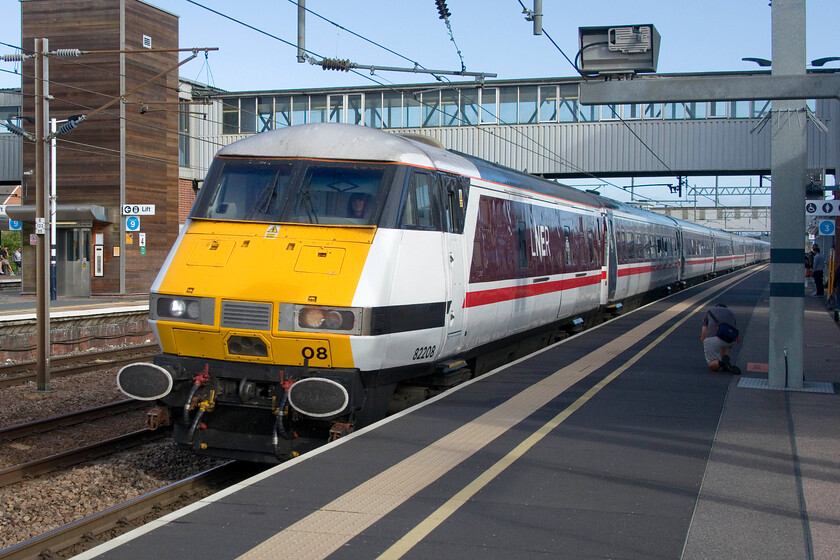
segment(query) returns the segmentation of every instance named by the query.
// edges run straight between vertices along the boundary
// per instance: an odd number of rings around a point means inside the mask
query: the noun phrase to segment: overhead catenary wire
[[[287,45],[298,49],[297,45],[285,40],[265,31],[216,10],[207,7],[194,0],[186,0],[195,5],[229,20],[240,24],[259,33],[275,39]],[[516,132],[527,139],[529,142],[534,143],[545,151],[553,155],[555,161],[566,165],[587,176],[603,181],[604,180],[573,164],[555,153],[551,151],[532,138],[526,136],[521,131],[517,130]],[[541,154],[535,150],[526,147],[502,136],[491,132],[477,126],[477,130],[491,135],[501,140],[514,145],[522,149],[545,158],[545,153]],[[392,90],[405,94],[408,93],[397,86],[393,86]],[[441,114],[446,115],[439,107],[432,106],[433,111],[441,112]],[[307,49],[306,53],[321,57],[321,56]],[[607,181],[604,181],[621,190],[626,190]],[[372,80],[379,85],[385,87],[389,87],[379,82]],[[463,118],[457,116],[458,122],[464,122]],[[502,124],[510,124],[503,121],[499,119]],[[409,96],[412,93],[408,92]],[[358,72],[354,72],[360,75]]]
[[[614,105],[608,105],[614,115],[641,144],[652,154],[654,158],[662,164],[672,175],[677,175],[662,159],[632,128],[617,112]],[[577,61],[581,54],[583,49],[577,53],[574,61],[571,60],[547,32],[543,25],[542,32],[575,70],[586,81],[588,77],[592,77],[593,75],[588,75],[580,70]],[[529,11],[521,0],[516,0],[525,12]],[[586,48],[601,44],[602,43],[594,43],[583,47]]]
[[[518,142],[502,136],[476,125],[476,129],[511,144],[516,146],[524,151],[532,153],[541,157],[548,157],[548,159],[553,160],[573,169],[580,173],[602,181],[603,180],[566,160],[543,145],[536,140],[518,130],[516,132],[525,140],[529,143],[542,151],[525,146]],[[290,42],[266,32],[248,24],[214,10],[207,8],[199,3],[192,0],[187,0],[192,3],[216,14],[236,22],[258,32],[266,35],[282,42],[290,46],[297,47]],[[390,87],[381,82],[366,76],[366,78],[383,87],[417,98],[414,93],[406,90],[398,86]],[[393,51],[352,31],[341,26],[339,27],[354,35],[364,39],[399,56],[407,60],[411,59]],[[439,107],[433,106],[423,103],[423,105],[431,109],[433,113],[437,112],[448,117],[453,117]],[[459,113],[455,118],[459,123],[472,126]],[[627,191],[626,187],[620,187],[608,181],[604,182],[616,188]],[[499,118],[499,124],[510,124]],[[205,141],[205,139],[192,136],[189,137],[196,138],[201,141]],[[222,144],[213,141],[212,144],[221,146]],[[483,107],[481,107],[482,112],[487,110]],[[477,100],[471,100],[477,105]],[[438,80],[442,80],[441,78],[436,76]],[[311,53],[317,56],[317,53]],[[337,26],[334,22],[330,22]]]

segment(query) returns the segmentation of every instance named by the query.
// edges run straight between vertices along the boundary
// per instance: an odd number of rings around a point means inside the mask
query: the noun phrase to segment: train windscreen
[[[192,212],[191,217],[222,220],[285,222],[330,225],[368,225],[376,223],[376,214],[391,178],[389,166],[364,164],[303,161],[217,158],[210,170]]]
[[[219,220],[258,221],[277,221],[280,217],[289,193],[294,167],[293,163],[289,162],[238,159],[224,160],[219,159],[215,161],[204,183],[192,212],[191,217]]]

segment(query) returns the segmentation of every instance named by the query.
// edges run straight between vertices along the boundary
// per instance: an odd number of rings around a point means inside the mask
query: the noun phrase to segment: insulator
[[[348,59],[336,59],[324,58],[321,62],[322,69],[327,70],[332,70],[343,71],[348,72],[351,68],[352,62]]]
[[[8,62],[22,61],[29,57],[29,55],[25,55],[21,53],[13,54],[3,55],[2,58],[3,61]]]
[[[82,55],[82,51],[79,49],[57,49],[49,53],[50,56],[61,57],[78,57]]]
[[[446,0],[436,0],[437,8],[440,14],[439,19],[445,19],[451,16],[451,12],[447,9]]]
[[[83,121],[86,118],[83,116],[78,116],[80,117],[70,119],[65,123],[57,130],[56,134],[64,134],[69,132],[73,130],[77,127],[79,123]]]
[[[6,123],[0,123],[8,129],[12,133],[19,136],[26,136],[26,133],[24,129],[7,121]]]
[[[73,120],[65,123],[57,130],[57,134],[64,134],[69,132],[76,128],[78,124],[78,121]]]

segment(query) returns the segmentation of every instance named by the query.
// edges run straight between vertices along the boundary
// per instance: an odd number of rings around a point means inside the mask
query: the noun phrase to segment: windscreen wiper
[[[276,188],[279,181],[280,171],[275,174],[274,180],[264,188],[260,194],[254,207],[245,219],[251,219],[258,213],[267,214],[270,207],[271,203],[276,196]]]

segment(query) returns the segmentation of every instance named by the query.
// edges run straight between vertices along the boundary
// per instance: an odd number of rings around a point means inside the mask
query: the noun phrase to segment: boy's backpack
[[[737,328],[725,322],[719,322],[712,312],[709,310],[709,314],[718,325],[716,336],[727,343],[732,343],[738,338],[739,332]]]

